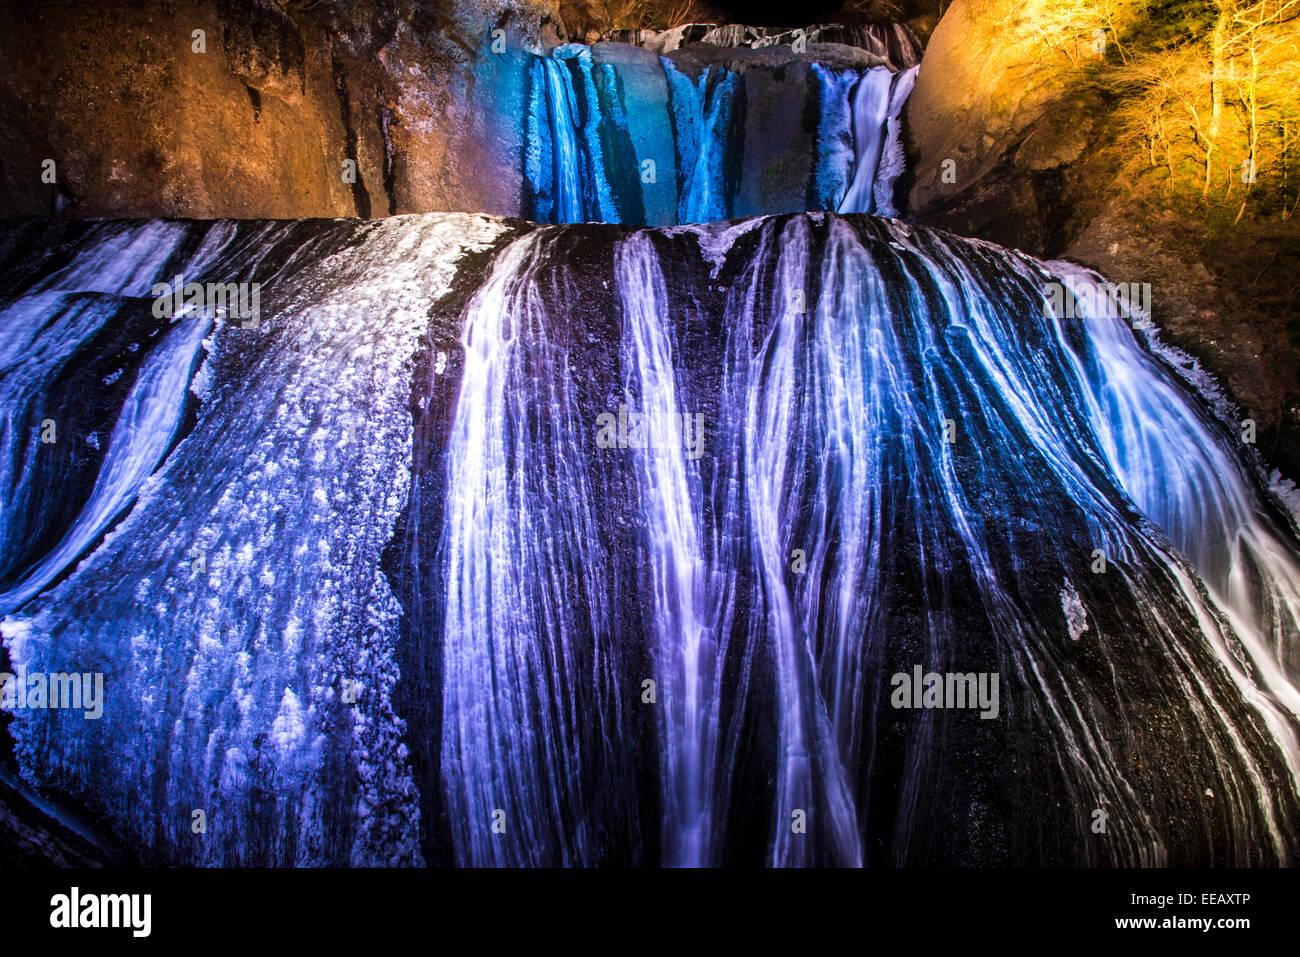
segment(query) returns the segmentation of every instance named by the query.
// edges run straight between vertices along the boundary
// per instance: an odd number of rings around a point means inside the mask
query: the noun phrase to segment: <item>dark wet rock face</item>
[[[7,781],[0,783],[0,860],[6,868],[19,869],[61,867],[68,868],[121,867],[132,863],[130,856],[104,843],[95,836],[87,836],[84,828],[71,827],[59,819],[67,813],[48,801],[35,799]]]

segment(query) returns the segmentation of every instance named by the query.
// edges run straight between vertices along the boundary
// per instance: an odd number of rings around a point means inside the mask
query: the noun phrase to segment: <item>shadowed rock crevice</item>
[[[370,196],[366,188],[358,154],[358,145],[356,132],[352,124],[351,105],[347,76],[335,51],[331,58],[334,81],[339,103],[340,117],[345,133],[345,148],[346,158],[353,164],[350,172],[352,180],[351,184],[356,216],[369,219],[371,212]]]

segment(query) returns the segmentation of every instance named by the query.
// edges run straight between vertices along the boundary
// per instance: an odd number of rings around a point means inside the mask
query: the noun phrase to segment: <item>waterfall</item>
[[[24,779],[73,796],[156,863],[561,865],[1276,864],[1295,861],[1300,830],[1300,541],[1221,398],[1133,313],[1101,308],[1087,271],[874,216],[806,213],[659,229],[502,223],[471,215],[410,216],[377,222],[13,224],[0,247],[4,326],[0,384],[5,401],[4,649],[23,672],[103,672],[109,699],[101,721],[60,709],[12,709],[11,736]],[[198,280],[262,283],[262,324],[253,330],[215,314],[154,319],[151,287],[181,272]],[[921,672],[996,677],[996,697],[936,708],[898,690]],[[190,840],[187,814],[201,806],[218,825],[205,843]],[[36,444],[42,418],[59,422],[58,443]],[[1072,312],[1044,294],[1056,284],[1071,291]],[[1089,828],[1098,809],[1112,822],[1104,841]]]
[[[809,257],[807,231],[798,224],[783,237],[769,287],[773,308],[764,316],[749,303],[739,306],[739,329],[758,329],[761,345],[751,352],[741,340],[735,361],[745,364],[744,466],[753,558],[760,572],[759,605],[767,609],[763,620],[753,622],[756,632],[768,635],[773,647],[780,713],[778,725],[777,800],[771,862],[775,865],[815,863],[817,848],[786,825],[799,812],[828,819],[827,849],[833,863],[861,864],[861,854],[851,792],[831,730],[831,716],[816,677],[815,646],[809,643],[812,635],[795,609],[786,574],[788,557],[794,553],[787,534],[798,514],[797,496],[788,485],[804,428],[796,398],[802,363]],[[832,348],[833,339],[816,348]],[[750,274],[757,283],[764,277]]]
[[[1079,281],[1069,267],[879,220],[808,215],[658,234],[643,231],[585,246],[603,292],[584,306],[560,276],[578,236],[540,230],[512,243],[465,314],[466,363],[446,452],[444,690],[441,762],[460,863],[597,862],[601,833],[635,833],[659,819],[658,864],[716,864],[735,859],[737,835],[764,832],[758,859],[774,865],[967,860],[1139,863],[1288,861],[1293,855],[1298,804],[1294,673],[1297,539],[1224,424],[1174,366],[1118,316],[1091,314],[1079,321],[1043,312],[1044,284]],[[888,677],[916,666],[1002,676],[1001,724],[972,715],[894,710]],[[1135,755],[1132,728],[1148,728],[1170,709],[1180,716],[1158,749],[1193,733],[1198,743],[1174,770]],[[999,802],[1051,818],[1053,827],[1018,829],[980,819],[1008,842],[997,846],[963,831],[970,811]],[[1222,550],[1231,548],[1271,569],[1245,600],[1222,578]],[[1083,850],[1076,842],[1098,805],[1123,825],[1115,843]],[[631,785],[646,757],[637,709],[654,715],[655,786]],[[1209,779],[1229,810],[1227,821],[1188,795]],[[1212,844],[1165,823],[1189,815],[1218,835]],[[520,837],[493,836],[487,825],[496,810],[519,822]],[[682,436],[695,410],[707,410],[702,447]],[[618,318],[616,335],[592,337],[594,315]],[[658,700],[637,699],[645,677],[654,678]],[[737,802],[742,793],[760,809],[760,825]],[[670,291],[682,287],[706,298],[695,306]],[[677,423],[654,442],[650,424]],[[1034,768],[1020,781],[1006,767]]]
[[[59,441],[38,447],[34,467],[19,471],[3,517],[42,529],[43,551],[17,550],[6,576],[7,602],[25,602],[0,623],[8,665],[27,674],[98,673],[105,677],[102,718],[58,708],[11,710],[14,754],[27,781],[71,794],[149,862],[197,865],[418,864],[420,813],[394,696],[399,605],[379,567],[409,489],[411,359],[428,324],[429,299],[445,292],[464,249],[487,248],[500,231],[482,218],[432,216],[381,221],[64,223],[6,225],[0,260],[7,333],[0,388],[20,427],[12,438],[31,442],[52,408]],[[261,282],[261,318],[254,329],[218,316],[154,320],[152,288],[180,274],[195,282]],[[206,810],[207,839],[195,841],[190,822],[193,808]],[[39,595],[27,593],[67,558],[73,559]],[[191,379],[190,359],[206,331],[202,365]],[[165,449],[177,408],[193,406]]]
[[[582,462],[588,441],[576,414],[576,385],[560,344],[548,335],[556,319],[530,273],[542,264],[542,237],[527,237],[510,246],[470,306],[464,329],[465,366],[446,461],[449,495],[444,524],[445,600],[442,764],[457,861],[467,864],[594,864],[598,825],[586,811],[583,798],[602,759],[592,725],[618,737],[626,696],[609,642],[616,607],[600,586],[610,575]],[[513,838],[500,841],[487,826],[498,814]]]
[[[1250,491],[1253,480],[1249,465],[1233,454],[1232,433],[1225,438],[1223,422],[1180,400],[1177,384],[1160,375],[1155,359],[1140,351],[1116,347],[1115,338],[1123,333],[1117,324],[1089,315],[1090,334],[1107,348],[1097,348],[1094,368],[1076,371],[1093,386],[1085,395],[1087,412],[1109,465],[1141,511],[1160,526],[1180,552],[1188,558],[1220,610],[1227,616],[1240,646],[1230,640],[1218,650],[1226,668],[1246,689],[1251,671],[1277,704],[1264,712],[1293,749],[1285,726],[1288,719],[1299,715],[1300,649],[1293,638],[1300,634],[1300,564],[1294,551],[1292,529]],[[1064,263],[1054,265],[1064,283],[1084,296],[1105,285],[1101,277]],[[1292,769],[1300,768],[1300,752],[1292,750]],[[1162,422],[1162,429],[1153,433],[1151,422]],[[1167,479],[1172,473],[1180,477],[1175,484]]]
[[[901,114],[903,106],[915,83],[918,68],[914,67],[900,73],[892,73],[881,68],[869,70],[860,75],[852,94],[852,123],[854,146],[854,169],[852,183],[837,207],[838,212],[861,212],[889,216],[899,215],[893,200],[893,186],[906,167],[901,138]]]
[[[200,345],[210,323],[201,316],[154,323],[133,314],[132,307],[177,253],[185,231],[178,223],[153,223],[140,230],[118,231],[103,227],[93,230],[88,254],[49,272],[30,287],[26,296],[0,306],[4,330],[0,337],[0,394],[3,398],[3,429],[0,433],[0,488],[5,506],[0,516],[0,614],[19,606],[53,581],[95,541],[160,463],[179,426]],[[95,406],[119,409],[115,422],[98,414]],[[191,262],[200,270],[209,250],[201,248]],[[49,484],[60,490],[40,501],[41,487]]]
[[[597,81],[608,80],[608,68],[595,69],[588,48],[574,44],[559,47],[551,56],[532,58],[532,110],[528,119],[526,173],[534,193],[534,215],[540,220],[561,223],[593,221],[619,222],[620,216],[607,179],[602,127],[612,123],[627,128],[615,109],[612,116],[605,116],[597,90]]]
[[[728,155],[734,120],[734,100],[739,83],[738,75],[723,68],[709,68],[693,83],[665,59],[664,67],[672,93],[674,130],[677,138],[680,176],[679,222],[688,223],[716,221],[729,218],[733,208],[736,176]]]
[[[142,483],[158,468],[172,441],[184,411],[188,385],[194,370],[201,343],[211,323],[195,318],[183,320],[142,366],[114,427],[90,497],[60,541],[18,582],[0,594],[0,615],[19,607],[46,587],[99,537],[112,520],[133,500]],[[31,482],[27,475],[16,483]],[[39,453],[34,446],[28,457]]]
[[[867,68],[799,62],[784,66],[729,60],[715,64],[661,54],[654,64],[611,43],[592,47],[566,43],[547,56],[532,56],[524,157],[525,214],[543,223],[616,222],[643,225],[687,224],[809,208],[895,215],[894,184],[905,168],[900,116],[919,69],[915,57],[893,50],[894,60]],[[817,107],[809,130],[804,87]],[[798,84],[782,81],[785,69],[798,72]],[[653,211],[662,207],[674,212],[668,220]]]
[[[549,113],[547,129],[553,131],[552,149],[554,166],[553,175],[556,188],[556,217],[558,222],[581,222],[585,220],[578,165],[577,127],[573,115],[572,91],[563,62],[554,59],[540,60],[536,66],[545,73],[545,98]]]

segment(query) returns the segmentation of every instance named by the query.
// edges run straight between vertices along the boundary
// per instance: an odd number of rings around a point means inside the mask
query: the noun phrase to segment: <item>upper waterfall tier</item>
[[[267,1],[244,9],[206,0],[222,46],[206,56],[173,39],[176,29],[127,0],[62,8],[60,18],[22,17],[31,46],[48,51],[50,61],[38,70],[15,52],[7,121],[14,148],[0,167],[0,214],[112,218],[236,218],[375,217],[437,211],[479,212],[546,222],[599,221],[668,227],[692,219],[817,210],[901,212],[892,184],[904,165],[898,118],[919,61],[916,41],[905,24],[849,29],[823,25],[788,31],[695,25],[657,35],[637,34],[584,46],[555,46],[530,20],[487,18],[479,3],[453,3],[462,15],[398,24],[379,13],[384,4],[352,4],[328,17]],[[96,90],[99,103],[149,102],[149,110],[87,110],[84,90]],[[145,62],[128,52],[148,48]],[[100,48],[107,34],[121,41]],[[57,22],[76,27],[66,37]]]
[[[898,214],[893,188],[904,167],[901,113],[916,77],[914,42],[905,26],[896,29],[862,32],[860,39],[876,51],[830,43],[793,50],[785,33],[768,37],[770,43],[738,45],[748,28],[718,28],[691,45],[677,42],[696,28],[672,33],[673,40],[642,37],[644,48],[608,42],[589,47],[572,43],[535,58],[530,65],[525,129],[523,217],[545,223],[604,222],[662,226],[804,210]]]

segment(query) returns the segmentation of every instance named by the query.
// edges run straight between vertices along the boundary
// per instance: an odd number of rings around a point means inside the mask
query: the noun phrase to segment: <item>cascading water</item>
[[[210,327],[208,323],[192,319],[183,321],[141,368],[112,433],[91,496],[59,543],[15,585],[0,593],[0,615],[19,607],[46,587],[98,538],[115,516],[128,506],[145,480],[159,466],[172,441],[185,407],[186,388],[191,378],[202,339]],[[31,482],[31,475],[23,475],[14,484],[22,488]],[[40,450],[33,445],[27,453],[29,462]],[[14,429],[8,433],[16,438],[26,430]]]
[[[1300,715],[1296,683],[1300,675],[1300,650],[1294,638],[1300,633],[1300,569],[1292,542],[1292,530],[1253,496],[1242,493],[1252,480],[1247,467],[1224,443],[1207,443],[1207,411],[1182,403],[1174,385],[1164,380],[1151,357],[1116,347],[1117,327],[1092,320],[1093,335],[1109,348],[1098,348],[1095,361],[1106,388],[1087,396],[1087,411],[1104,450],[1105,459],[1140,509],[1163,529],[1177,549],[1189,559],[1207,590],[1228,619],[1240,643],[1224,661],[1236,680],[1242,680],[1242,668],[1251,671],[1282,708],[1269,716],[1283,728],[1286,715]],[[1100,277],[1063,263],[1055,265],[1064,283],[1086,295],[1104,284]],[[1150,422],[1164,423],[1158,440],[1150,436]],[[1296,768],[1300,752],[1292,751],[1291,767]],[[1279,738],[1295,746],[1286,732],[1279,730]],[[1171,484],[1169,474],[1178,474],[1181,480]],[[1241,661],[1243,650],[1250,664]]]
[[[717,221],[729,218],[734,202],[736,181],[734,155],[729,156],[730,134],[735,122],[735,101],[740,81],[739,75],[725,69],[708,68],[694,83],[669,62],[665,61],[664,66],[670,87],[681,184],[679,191],[678,221],[684,223]]]
[[[905,159],[901,139],[901,115],[903,106],[915,83],[918,67],[899,73],[893,73],[877,68],[861,74],[854,88],[852,102],[855,164],[852,183],[836,209],[840,212],[862,212],[890,216],[898,215],[893,202],[894,183],[904,171]]]
[[[735,59],[712,62],[693,51],[650,59],[618,44],[560,46],[548,56],[532,57],[524,170],[527,186],[526,213],[535,220],[552,223],[593,221],[653,225],[718,221],[739,216],[795,211],[807,208],[895,215],[894,184],[903,170],[900,115],[919,68],[910,50],[868,34],[861,42],[875,38],[879,53],[835,47],[834,59],[859,63],[865,57],[873,66]],[[812,132],[806,129],[808,99],[816,106]],[[808,157],[808,167],[790,166],[791,157]],[[800,82],[792,84],[786,73],[797,73]]]
[[[456,861],[468,864],[594,864],[604,822],[592,819],[584,800],[601,776],[609,774],[604,752],[625,734],[620,716],[627,708],[626,676],[615,666],[620,650],[611,644],[614,605],[599,584],[609,576],[582,459],[586,436],[578,414],[577,387],[559,339],[550,336],[557,323],[530,273],[541,265],[544,238],[528,237],[510,246],[470,306],[464,330],[465,364],[446,459],[449,494],[442,533],[446,588],[443,639],[443,725],[440,761]],[[478,824],[500,813],[524,839],[504,843]]]
[[[898,119],[916,74],[917,45],[906,27],[775,31],[698,25],[531,58],[524,169],[535,226],[462,214],[396,217],[380,222],[10,224],[0,230],[0,623],[6,666],[21,674],[102,673],[103,718],[5,699],[15,757],[28,784],[69,794],[152,864],[532,865],[1286,864],[1300,855],[1300,537],[1214,389],[1129,315],[1099,308],[1090,272],[861,213],[894,216],[893,185],[904,166]],[[155,286],[174,280],[259,287],[261,319],[250,327],[203,305],[160,317]],[[971,676],[971,699],[934,700],[907,682],[925,672]],[[781,45],[819,43],[816,57],[788,63]],[[1043,295],[1054,283],[1072,292],[1073,315]],[[717,223],[790,206],[827,210]],[[211,835],[193,840],[193,809],[205,809]]]
[[[613,86],[612,71],[608,66],[594,66],[587,48],[569,44],[556,50],[550,57],[535,57],[532,66],[532,110],[529,117],[528,140],[530,147],[525,173],[533,187],[534,212],[539,220],[563,223],[594,221],[618,222],[622,218],[609,184],[605,168],[607,161],[602,144],[611,137],[609,129],[626,129],[616,98],[612,103],[608,92],[603,100],[610,107],[604,110],[596,85]]]
[[[316,307],[269,295],[266,333],[182,319],[143,353],[84,498],[42,533],[44,553],[10,547],[6,653],[29,671],[103,667],[119,699],[102,726],[49,711],[16,712],[13,729],[27,775],[73,791],[164,860],[189,860],[193,850],[156,827],[199,801],[236,825],[217,861],[404,860],[399,825],[365,798],[379,740],[401,779],[408,748],[440,770],[435,788],[387,785],[382,793],[410,795],[404,820],[446,820],[445,845],[431,827],[424,854],[459,863],[905,863],[914,861],[1277,862],[1295,855],[1297,557],[1293,524],[1270,504],[1228,426],[1120,317],[1043,315],[1041,285],[1089,281],[1079,270],[872,219],[802,216],[660,232],[538,230],[511,240],[453,326],[435,335],[427,319],[388,328],[383,377],[318,362],[335,398],[248,415],[298,368],[296,391],[313,389],[296,357],[371,327],[323,326]],[[234,268],[271,281],[288,268],[351,307],[442,269],[433,287],[410,286],[417,314],[451,287],[437,230],[460,236],[473,226],[410,219],[360,234],[339,224],[317,235],[158,225],[97,227],[51,279],[9,280],[10,354],[48,358],[6,365],[7,410],[53,408],[59,366],[163,276]],[[399,745],[403,724],[353,742],[338,721],[340,674],[359,675],[362,713],[391,722],[394,667],[377,684],[371,663],[395,654],[397,617],[350,595],[386,590],[377,567],[387,514],[405,507],[398,543],[433,533],[438,560],[421,568],[436,590],[414,589],[408,562],[389,569],[399,598],[428,633],[406,638],[438,654],[437,687],[423,687],[412,667],[403,709],[439,707],[439,730]],[[348,409],[400,407],[411,388],[442,438],[416,457],[447,498],[362,506],[355,472],[322,471],[324,448],[352,449]],[[1002,675],[1001,719],[890,708],[888,676],[916,665]],[[395,374],[418,339],[447,359],[443,334],[462,338],[465,356],[436,390]],[[213,336],[197,419],[154,479],[144,479],[171,443],[198,341]],[[201,704],[226,685],[243,713],[218,749],[184,744],[212,735]],[[36,446],[10,476],[5,542],[35,496]],[[240,810],[251,788],[294,796],[315,780],[329,787],[259,823]],[[1107,806],[1122,838],[1092,847],[1077,839],[1093,806]],[[353,500],[369,545],[343,549],[332,513]],[[366,470],[403,459],[424,428],[392,431]],[[71,564],[139,494],[146,496],[74,571]],[[148,719],[160,694],[186,719],[175,725]],[[191,585],[193,547],[211,556],[202,590]],[[380,357],[354,340],[339,360],[369,365]],[[318,534],[336,558],[301,566]],[[213,488],[212,504],[196,509],[188,488]],[[612,415],[614,441],[599,444],[601,413]],[[577,284],[564,263],[589,261]]]
[[[575,834],[640,832],[659,819],[658,863],[711,864],[748,860],[780,864],[949,861],[1145,863],[1286,861],[1296,852],[1295,680],[1265,648],[1294,648],[1295,621],[1276,617],[1264,643],[1237,627],[1231,602],[1194,587],[1204,556],[1246,535],[1279,559],[1268,585],[1280,604],[1294,600],[1295,537],[1221,421],[1117,316],[1044,316],[1042,286],[1076,278],[1068,269],[930,232],[861,219],[807,216],[594,239],[547,231],[515,240],[466,316],[467,366],[445,460],[447,487],[501,495],[495,512],[473,519],[455,499],[440,521],[444,540],[483,535],[476,575],[448,572],[449,608],[463,582],[515,581],[488,611],[448,615],[442,642],[446,673],[478,660],[477,692],[444,697],[441,761],[446,782],[483,781],[481,806],[452,816],[482,843],[459,846],[458,863],[518,860],[488,829],[489,808],[516,815],[531,840],[541,819],[585,822],[547,848],[551,860],[603,860],[612,850],[566,846]],[[1002,676],[1000,723],[972,715],[891,709],[888,676],[916,665]],[[445,731],[471,707],[498,730],[515,724],[490,686],[526,696],[557,724],[523,722],[536,741],[522,770],[503,741]],[[1150,497],[1115,453],[1117,431],[1129,445],[1183,458],[1165,484],[1212,469],[1222,483]],[[1099,805],[1123,825],[1121,840],[1087,846],[1088,814]],[[635,419],[626,442],[600,441],[599,422],[620,402]],[[593,775],[624,768],[618,799],[561,762],[559,747]],[[584,735],[559,721],[579,712],[574,675],[589,681]],[[645,721],[654,722],[658,770],[645,784]],[[1183,511],[1207,508],[1241,516],[1239,526],[1205,523]],[[574,289],[562,263],[584,257],[591,287]],[[1139,371],[1161,389],[1116,389]],[[685,427],[698,409],[709,424],[696,442]],[[474,356],[510,356],[499,373]],[[637,697],[645,678],[655,681],[654,704]],[[1199,745],[1185,755],[1179,741],[1191,727]],[[677,423],[652,442],[649,423]],[[1180,753],[1177,772],[1152,757]],[[486,536],[500,522],[501,545],[490,549]],[[1190,815],[1198,828],[1167,826]],[[1198,799],[1209,788],[1224,807]]]
[[[555,185],[555,214],[557,222],[581,222],[585,220],[578,164],[579,153],[575,133],[577,126],[574,119],[571,91],[563,61],[552,58],[538,61],[536,69],[545,75],[541,85],[545,92],[545,100],[548,111],[548,129],[554,131],[552,142],[553,181]]]
[[[21,470],[4,512],[6,534],[21,521],[42,530],[23,560],[46,576],[67,559],[59,579],[1,624],[9,670],[26,674],[102,673],[104,714],[92,721],[76,709],[17,708],[8,727],[20,767],[30,782],[71,793],[152,864],[418,863],[418,807],[392,696],[397,674],[391,643],[400,611],[378,565],[409,487],[411,355],[429,326],[428,299],[444,291],[464,250],[491,242],[500,229],[479,217],[430,217],[363,222],[16,224],[2,231],[0,265],[8,336],[0,390],[21,411],[13,441],[37,443],[42,417],[57,420],[58,442],[36,445],[34,464]],[[193,345],[184,319],[154,349],[170,371],[154,378],[147,358],[131,376],[132,347],[153,328],[154,285],[178,275],[201,284],[212,280],[261,283],[261,316],[254,329],[214,314],[202,364],[192,381],[179,359]],[[141,474],[111,466],[116,447],[131,456],[160,440],[171,408],[195,405],[163,465],[136,488],[124,482]],[[134,496],[135,504],[94,542],[100,487]],[[29,377],[30,341],[63,372]],[[92,331],[66,304],[82,303],[100,325],[99,339],[78,347]],[[196,807],[207,813],[208,839],[195,841],[190,818]],[[113,432],[101,465],[88,438]],[[21,563],[6,572],[5,588],[32,578]]]

